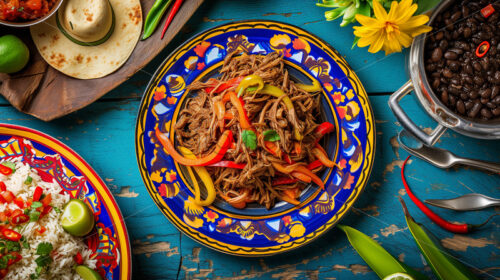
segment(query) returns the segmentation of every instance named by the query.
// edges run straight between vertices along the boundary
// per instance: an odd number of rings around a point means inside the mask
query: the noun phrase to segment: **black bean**
[[[449,106],[453,108],[455,107],[457,100],[455,96],[451,95],[449,95]]]
[[[469,110],[473,107],[474,103],[475,102],[470,101],[466,101],[465,104],[466,111],[467,110]]]
[[[494,103],[490,102],[489,101],[486,105],[488,108],[493,109],[497,107]]]
[[[476,71],[481,71],[482,69],[482,68],[480,64],[481,63],[475,62],[474,61],[473,66]]]
[[[438,39],[438,41],[442,39],[443,39],[444,35],[444,34],[441,30],[441,32],[436,33],[436,35],[434,36],[437,41]]]
[[[435,90],[436,89],[439,87],[440,83],[440,79],[435,79],[432,84],[432,86]]]
[[[465,72],[469,74],[473,74],[473,70],[472,66],[468,63],[466,65],[465,63],[464,70]]]
[[[486,105],[489,101],[489,99],[487,99],[481,98],[480,100],[481,104]]]
[[[496,71],[493,77],[493,79],[496,84],[500,84],[500,71]]]
[[[437,62],[440,60],[441,60],[443,54],[441,48],[437,47],[439,48],[435,48],[433,52],[431,57],[432,59],[432,61]]]
[[[445,68],[442,73],[443,76],[447,78],[449,78],[453,77],[453,73],[447,68]]]
[[[472,32],[471,28],[467,27],[465,29],[464,27],[463,34],[464,38],[469,38],[471,36]]]
[[[460,64],[456,61],[450,61],[449,66],[450,70],[451,70],[455,72],[459,71],[460,67]]]
[[[498,105],[500,105],[500,96],[498,96],[493,99],[491,101]]]
[[[478,85],[482,85],[484,83],[484,79],[479,76],[474,76],[473,81],[474,79],[474,83],[476,83]]]
[[[449,100],[449,96],[447,91],[442,91],[441,96],[441,101],[446,105],[448,105]]]
[[[477,91],[473,91],[469,92],[469,95],[470,99],[475,99],[479,97],[479,95]]]
[[[500,114],[500,107],[498,107],[494,109],[493,108],[492,112],[495,116],[499,116]]]
[[[468,113],[468,116],[472,118],[475,118],[481,109],[481,105],[478,101],[477,103],[474,103],[473,107],[471,109]]]
[[[444,40],[442,40],[439,42],[439,46],[442,50],[446,50],[447,49],[449,44],[448,41]]]
[[[491,98],[494,98],[500,94],[500,86],[494,86],[492,89]]]
[[[461,99],[464,100],[464,101],[469,99],[468,95],[465,93],[461,93],[460,96]]]
[[[445,58],[450,60],[454,60],[457,59],[458,55],[456,52],[451,51],[447,51],[444,55]]]
[[[464,102],[462,100],[458,100],[456,104],[457,111],[461,114],[464,114],[466,111]]]
[[[463,14],[459,11],[456,12],[452,15],[450,19],[454,22],[457,21],[461,16]]]
[[[488,101],[491,96],[492,90],[489,88],[485,89],[484,89],[480,91],[480,95],[482,99],[487,99],[488,99]]]
[[[490,110],[486,108],[482,108],[484,109],[480,109],[482,110],[480,111],[483,118],[489,119],[493,117],[493,116]]]

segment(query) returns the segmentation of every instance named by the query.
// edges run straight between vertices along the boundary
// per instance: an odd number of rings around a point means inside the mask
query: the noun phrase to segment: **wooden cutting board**
[[[29,65],[20,72],[12,75],[0,74],[0,93],[16,108],[20,111],[34,116],[45,121],[49,121],[61,117],[86,106],[90,104],[111,90],[125,81],[142,68],[149,62],[172,40],[201,4],[204,0],[185,0],[171,24],[163,40],[160,40],[161,31],[169,11],[167,12],[155,33],[145,41],[139,41],[133,53],[126,63],[114,73],[102,78],[90,80],[81,80],[69,77],[49,66],[37,51],[27,29],[14,29],[0,26],[0,34],[14,34],[20,37],[29,47],[31,54]],[[155,0],[141,0],[143,16],[144,20]]]

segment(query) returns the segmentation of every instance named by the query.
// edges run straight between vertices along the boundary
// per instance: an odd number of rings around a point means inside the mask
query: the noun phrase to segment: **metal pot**
[[[487,139],[500,139],[500,119],[485,121],[468,119],[459,115],[447,108],[433,91],[427,78],[424,66],[424,51],[425,41],[427,34],[423,34],[416,37],[412,43],[409,58],[409,73],[411,79],[398,90],[392,94],[389,100],[389,105],[394,114],[405,130],[410,132],[425,144],[433,146],[448,127],[460,134],[476,138]],[[399,103],[401,99],[412,91],[425,111],[438,123],[438,126],[429,134],[420,129],[409,117],[402,108]],[[438,14],[455,1],[452,0],[445,0],[438,5],[433,12],[430,18],[430,25],[434,20]]]

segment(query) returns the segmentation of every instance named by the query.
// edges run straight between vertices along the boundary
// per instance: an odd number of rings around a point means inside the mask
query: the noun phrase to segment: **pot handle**
[[[410,79],[398,90],[391,95],[388,102],[391,109],[396,117],[403,127],[405,129],[411,133],[420,140],[427,145],[430,146],[434,145],[440,137],[445,131],[447,128],[439,124],[430,134],[428,134],[422,130],[410,119],[406,113],[402,108],[399,103],[400,100],[414,89],[413,83]]]

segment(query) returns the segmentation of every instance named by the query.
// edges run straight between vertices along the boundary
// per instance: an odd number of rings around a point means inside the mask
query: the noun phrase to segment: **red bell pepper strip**
[[[244,103],[241,99],[237,97],[235,92],[229,92],[224,96],[228,96],[230,101],[237,110],[238,112],[240,125],[243,130],[249,129],[250,130],[254,130],[250,122],[246,111],[244,108]]]
[[[157,127],[155,133],[157,138],[162,145],[165,150],[177,163],[188,166],[204,166],[212,164],[221,161],[233,141],[233,136],[231,130],[226,130],[222,135],[216,145],[217,148],[210,154],[204,157],[199,158],[195,159],[190,159],[183,156],[178,153],[166,135],[161,132]]]
[[[313,182],[317,184],[323,191],[324,189],[324,184],[322,180],[316,175],[311,171],[304,166],[299,164],[284,166],[278,163],[274,162],[273,161],[272,165],[276,170],[280,172],[285,174],[289,174],[295,171],[298,172],[302,173],[305,175],[309,176]]]
[[[7,176],[13,173],[13,170],[9,167],[6,166],[2,164],[0,164],[0,173],[6,176]]]
[[[335,166],[336,164],[328,158],[328,156],[322,147],[316,144],[316,145],[312,150],[313,155],[325,166],[330,167],[330,168]]]
[[[316,160],[312,162],[307,165],[307,168],[312,171],[313,170],[314,170],[324,165],[323,164],[321,161],[317,160]]]
[[[20,240],[22,236],[17,232],[13,230],[7,228],[3,228],[1,232],[5,239],[7,239],[11,241],[18,241]]]
[[[212,164],[211,164],[207,166],[214,167],[224,167],[238,169],[244,169],[246,165],[246,163],[237,163],[233,161],[219,161],[219,162]]]
[[[295,183],[299,180],[295,178],[285,177],[280,177],[272,181],[272,186],[285,185],[287,185]]]
[[[4,182],[0,182],[0,191],[6,191],[6,184]]]
[[[335,126],[332,124],[328,122],[322,122],[315,130],[315,132],[317,136],[315,143],[318,143],[319,141],[324,135],[332,132],[335,131]]]
[[[41,187],[37,186],[35,189],[33,196],[33,201],[39,201],[43,193],[43,189]]]
[[[212,87],[208,87],[204,90],[208,93],[221,93],[227,89],[234,87],[237,87],[241,81],[244,77],[242,75],[241,77],[237,77],[227,81],[223,83],[218,86],[216,86],[216,84]],[[214,83],[217,83],[218,82],[214,80]]]

